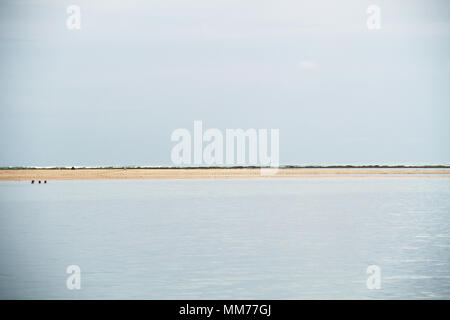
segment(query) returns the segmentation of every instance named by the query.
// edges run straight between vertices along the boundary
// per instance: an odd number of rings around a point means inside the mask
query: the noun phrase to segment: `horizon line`
[[[67,170],[76,169],[258,169],[267,168],[290,169],[313,169],[328,168],[332,169],[337,168],[390,168],[394,169],[405,168],[419,169],[434,168],[441,168],[450,169],[450,165],[435,164],[431,165],[403,165],[399,164],[397,165],[282,165],[275,167],[266,166],[248,165],[217,166],[147,166],[133,165],[115,166],[111,165],[103,166],[6,166],[0,167],[0,170],[19,170],[28,169],[26,170],[35,169],[57,169],[62,170],[69,169]]]

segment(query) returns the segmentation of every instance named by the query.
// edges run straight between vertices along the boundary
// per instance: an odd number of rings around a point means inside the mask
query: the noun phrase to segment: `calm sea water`
[[[353,178],[321,179],[247,180],[82,181],[51,181],[46,185],[32,185],[28,182],[0,182],[0,298],[108,299],[113,298],[164,299],[292,299],[337,298],[341,299],[450,298],[450,178]],[[66,267],[77,264],[81,269],[81,290],[68,290],[66,286]],[[366,285],[368,265],[378,265],[381,270],[381,290],[369,290]]]

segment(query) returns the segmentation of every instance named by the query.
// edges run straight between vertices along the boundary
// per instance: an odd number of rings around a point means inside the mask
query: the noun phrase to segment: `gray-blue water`
[[[108,299],[113,298],[164,299],[292,299],[335,298],[343,299],[450,298],[450,178],[350,178],[320,179],[219,180],[75,181],[51,181],[46,185],[32,185],[28,182],[0,182],[0,298]],[[81,269],[81,290],[69,290],[66,286],[68,265],[78,265]],[[369,276],[366,272],[368,265],[377,265],[380,269],[380,289],[369,290],[366,283]]]

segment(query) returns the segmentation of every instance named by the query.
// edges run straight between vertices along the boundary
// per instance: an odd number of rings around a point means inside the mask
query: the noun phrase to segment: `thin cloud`
[[[303,60],[298,63],[298,67],[302,69],[314,69],[318,68],[318,66],[317,62],[310,60]]]

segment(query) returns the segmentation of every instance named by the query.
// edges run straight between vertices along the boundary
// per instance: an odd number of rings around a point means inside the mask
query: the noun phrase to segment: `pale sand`
[[[78,169],[74,170],[66,169],[4,169],[0,170],[0,180],[7,181],[40,180],[95,180],[118,179],[225,179],[274,178],[350,178],[373,177],[433,177],[450,178],[450,170],[442,169],[423,169],[419,168],[397,169],[351,169],[339,168],[335,169],[321,168],[283,169],[279,169],[277,173],[269,176],[261,175],[261,169],[208,169],[203,168],[199,169]]]

